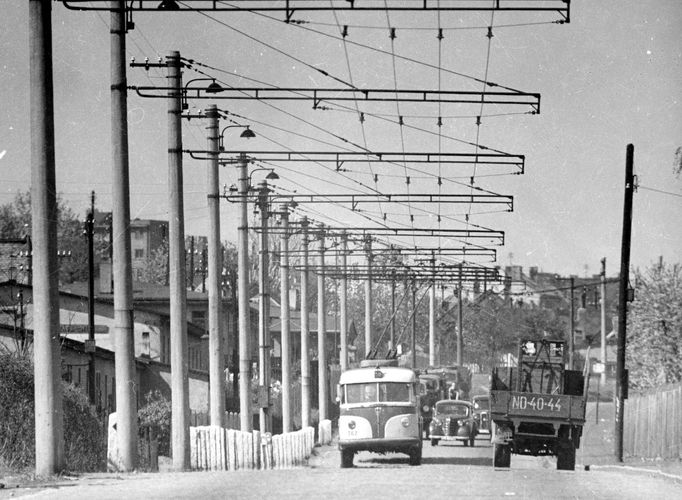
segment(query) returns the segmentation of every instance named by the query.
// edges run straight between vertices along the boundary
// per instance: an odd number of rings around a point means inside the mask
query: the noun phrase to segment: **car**
[[[465,446],[475,446],[475,440],[478,430],[474,415],[474,409],[472,403],[462,400],[454,400],[449,399],[436,402],[431,422],[429,426],[429,438],[432,446],[437,446],[441,440],[446,441],[462,441]]]
[[[490,437],[491,433],[490,424],[490,399],[489,395],[479,395],[474,397],[472,401],[474,412],[474,416],[479,434],[486,434]]]
[[[437,401],[443,399],[444,394],[444,379],[440,376],[436,374],[419,374],[420,394],[420,411],[422,419],[424,432],[428,435],[428,429],[432,418],[433,408]]]

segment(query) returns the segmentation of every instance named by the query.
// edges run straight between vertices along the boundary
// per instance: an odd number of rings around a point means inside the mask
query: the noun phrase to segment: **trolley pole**
[[[634,184],[633,164],[634,148],[633,144],[628,144],[626,150],[626,166],[624,204],[619,291],[619,309],[616,375],[615,452],[616,458],[619,462],[623,461],[624,407],[626,397],[628,380],[625,368],[627,311],[631,233]]]

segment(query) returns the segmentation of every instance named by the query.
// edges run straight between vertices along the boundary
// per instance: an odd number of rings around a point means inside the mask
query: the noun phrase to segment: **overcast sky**
[[[234,120],[250,125],[259,137],[246,142],[235,129],[225,131],[227,149],[320,151],[369,149],[373,151],[473,153],[475,144],[526,157],[525,175],[508,175],[510,170],[480,165],[474,168],[457,166],[347,165],[348,172],[335,173],[333,166],[316,164],[282,164],[276,168],[281,189],[309,193],[342,193],[379,191],[383,193],[470,193],[470,177],[477,188],[514,197],[514,212],[502,213],[494,206],[367,205],[360,216],[342,207],[316,206],[305,208],[312,217],[338,225],[369,225],[368,217],[408,227],[452,228],[483,227],[506,232],[506,244],[498,249],[498,265],[538,266],[543,271],[580,275],[598,273],[600,258],[606,257],[609,276],[619,269],[626,144],[635,145],[635,171],[640,186],[634,201],[632,263],[642,267],[662,257],[679,263],[682,244],[682,179],[672,174],[675,149],[682,145],[682,3],[677,0],[572,1],[570,24],[551,23],[561,17],[555,13],[454,13],[370,14],[350,13],[294,14],[303,24],[283,24],[282,14],[136,13],[127,41],[128,56],[154,61],[174,50],[207,66],[200,69],[227,86],[340,88],[340,80],[361,88],[451,90],[482,90],[481,79],[524,92],[541,93],[541,113],[533,116],[527,106],[473,106],[391,103],[368,107],[350,102],[315,110],[309,101],[216,100],[218,107],[243,117]],[[57,188],[70,206],[84,215],[91,190],[96,190],[98,209],[111,210],[110,95],[108,13],[72,12],[54,2],[53,19]],[[7,203],[30,186],[28,62],[28,3],[3,0],[0,36],[0,203]],[[167,219],[167,102],[163,99],[144,99],[129,93],[131,208],[135,218]],[[186,225],[187,234],[206,234],[206,165],[184,158]],[[183,122],[184,148],[205,149],[205,125],[197,119]],[[163,71],[128,68],[128,85],[167,85]],[[222,203],[223,238],[234,239],[235,206]],[[221,168],[221,185],[236,182],[234,167]],[[205,76],[185,68],[184,82]],[[189,101],[193,112],[206,107],[207,101]],[[402,242],[432,246],[438,242],[407,239]],[[345,44],[339,36],[339,26],[349,26]],[[357,110],[365,110],[365,122],[359,121]],[[388,25],[396,28],[394,40],[390,39]],[[262,179],[265,172],[255,172],[254,183]],[[339,79],[324,77],[315,67]]]

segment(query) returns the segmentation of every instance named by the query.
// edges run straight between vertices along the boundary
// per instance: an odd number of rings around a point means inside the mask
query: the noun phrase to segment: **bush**
[[[34,391],[32,363],[27,359],[4,353],[0,355],[0,461],[8,468],[17,470],[34,465],[35,461],[34,432]]]
[[[153,429],[157,437],[159,447],[158,450],[159,455],[170,456],[171,426],[171,403],[158,389],[145,394],[145,403],[143,407],[138,410],[138,414],[140,437],[140,444],[146,443],[146,434],[149,429]],[[144,450],[140,450],[141,460],[145,458],[146,454]]]
[[[33,364],[29,358],[3,353],[0,357],[0,459],[8,468],[16,470],[35,466],[35,434],[34,381]],[[68,470],[77,471],[90,471],[105,470],[106,460],[106,433],[93,407],[90,406],[87,398],[82,389],[63,382],[64,436],[65,465]]]

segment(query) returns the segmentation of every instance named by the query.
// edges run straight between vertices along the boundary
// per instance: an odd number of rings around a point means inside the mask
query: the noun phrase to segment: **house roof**
[[[271,332],[279,332],[281,329],[281,307],[280,303],[271,297],[270,300],[270,315],[269,328]],[[301,331],[301,311],[293,309],[289,312],[290,318],[290,331]],[[327,314],[326,319],[326,333],[338,332],[339,328],[339,320],[333,316]],[[313,312],[309,312],[309,331],[317,333],[318,328],[318,318],[317,314]],[[258,310],[258,297],[250,299],[250,305],[253,310]]]
[[[139,282],[133,282],[133,301],[159,301],[170,300],[170,287],[166,285],[162,285]],[[61,286],[61,291],[81,296],[88,296],[88,282],[75,282]],[[208,293],[204,293],[190,290],[187,290],[187,301],[208,301]],[[96,290],[96,298],[104,300],[109,300],[113,299],[113,293],[103,293]]]

